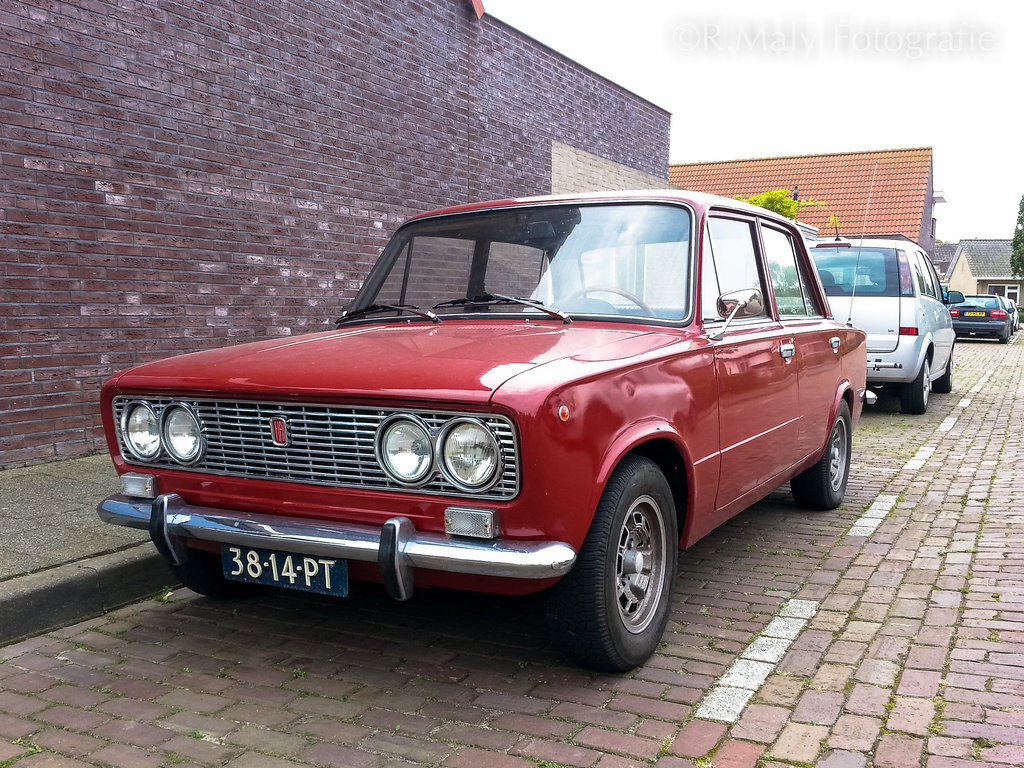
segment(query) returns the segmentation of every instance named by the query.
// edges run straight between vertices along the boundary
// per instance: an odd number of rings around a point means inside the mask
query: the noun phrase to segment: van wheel
[[[829,510],[838,507],[844,499],[852,453],[851,415],[847,402],[841,401],[829,438],[822,455],[816,464],[790,480],[790,486],[795,502],[801,507],[818,510]]]
[[[932,390],[937,393],[951,393],[953,386],[953,358],[954,348],[951,348],[946,367],[942,375],[932,383]]]
[[[628,456],[613,473],[598,504],[594,518],[573,568],[547,595],[547,615],[551,636],[571,658],[583,665],[605,671],[624,672],[644,662],[656,651],[669,617],[672,589],[677,567],[679,540],[673,494],[660,468],[646,457]]]
[[[901,392],[901,412],[909,414],[924,414],[927,409],[931,386],[929,360],[925,358],[919,371],[914,380],[903,385]]]

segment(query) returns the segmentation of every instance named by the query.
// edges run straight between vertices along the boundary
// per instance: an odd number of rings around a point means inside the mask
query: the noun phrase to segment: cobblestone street
[[[1024,451],[1023,341],[957,343],[953,394],[934,395],[924,416],[903,416],[891,395],[868,409],[855,434],[850,486],[843,507],[827,514],[802,511],[781,491],[737,517],[682,554],[672,619],[659,652],[647,665],[623,676],[596,674],[567,665],[548,641],[541,599],[420,591],[411,603],[392,603],[379,589],[358,584],[344,601],[275,592],[241,603],[216,603],[182,590],[0,649],[0,766],[68,768],[79,766],[217,766],[279,768],[305,766],[584,767],[732,768],[812,766],[823,768],[1002,768],[1024,764]]]

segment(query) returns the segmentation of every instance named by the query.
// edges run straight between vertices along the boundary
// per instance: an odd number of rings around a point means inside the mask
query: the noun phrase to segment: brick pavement
[[[907,417],[887,398],[868,412],[855,436],[854,465],[846,504],[829,514],[798,511],[781,492],[734,519],[683,555],[673,615],[662,649],[647,665],[625,676],[595,674],[565,665],[547,641],[539,599],[422,592],[409,604],[392,603],[377,589],[361,587],[345,602],[275,592],[244,603],[220,604],[180,591],[0,649],[0,766],[71,768],[78,766],[217,766],[273,768],[296,766],[590,767],[819,768],[993,768],[1024,764],[1024,517],[1021,434],[1024,343],[965,342],[958,346],[954,393],[934,396],[928,415]]]

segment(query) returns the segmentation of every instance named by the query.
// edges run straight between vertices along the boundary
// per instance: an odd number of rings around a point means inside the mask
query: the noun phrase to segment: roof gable
[[[799,198],[821,201],[825,205],[807,206],[800,211],[800,220],[826,231],[832,214],[837,217],[840,235],[849,236],[885,232],[902,234],[914,240],[920,240],[922,223],[931,190],[932,148],[917,148],[670,165],[670,182],[676,186],[728,196],[749,196],[770,190],[799,188]]]
[[[980,280],[1004,279],[1009,280],[1016,280],[1013,275],[1010,260],[1012,249],[1012,241],[1008,239],[975,239],[959,241],[958,256],[966,259],[974,278]]]

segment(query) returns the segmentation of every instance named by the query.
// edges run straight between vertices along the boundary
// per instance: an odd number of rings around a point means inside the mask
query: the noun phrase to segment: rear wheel
[[[999,336],[998,340],[1000,344],[1005,344],[1009,343],[1010,333],[1008,329],[1004,335]]]
[[[824,451],[817,463],[792,479],[790,485],[794,499],[799,506],[810,509],[827,510],[837,508],[844,498],[852,452],[851,416],[848,406],[844,400],[840,405]]]
[[[577,662],[596,669],[619,672],[629,670],[647,660],[655,652],[668,620],[672,587],[676,572],[679,540],[672,493],[660,468],[646,457],[630,456],[614,471],[600,500],[590,528],[572,570],[547,595],[547,613],[552,638]]]
[[[953,357],[954,349],[951,348],[945,369],[942,375],[932,383],[932,391],[943,394],[952,392],[953,384]]]
[[[923,361],[920,369],[914,380],[903,385],[901,392],[901,412],[909,414],[921,414],[926,413],[931,386],[929,362],[927,356]]]

